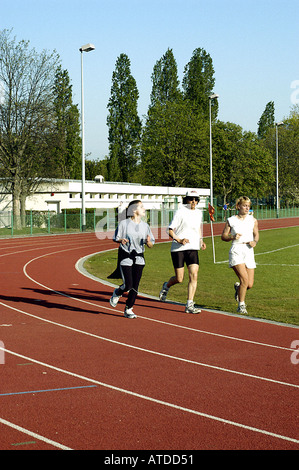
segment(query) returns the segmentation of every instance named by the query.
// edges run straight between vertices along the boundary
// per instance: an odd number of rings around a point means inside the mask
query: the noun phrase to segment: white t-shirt
[[[197,209],[192,210],[185,206],[183,206],[177,210],[171,223],[168,228],[173,230],[178,238],[182,239],[184,238],[189,239],[189,243],[183,245],[173,240],[171,247],[171,251],[196,250],[200,250],[200,240],[202,237],[202,222],[203,224],[202,210],[195,208]]]
[[[129,242],[125,245],[120,244],[120,249],[129,254],[135,250],[136,252],[141,254],[144,253],[147,240],[147,236],[149,235],[152,243],[154,244],[155,240],[150,228],[148,224],[141,220],[140,223],[136,223],[129,218],[120,222],[115,232],[113,239],[114,241],[118,241],[121,239],[126,238]],[[144,265],[146,260],[141,256],[136,256],[136,264]],[[126,258],[121,261],[121,265],[127,265],[131,266],[133,262],[130,258]]]

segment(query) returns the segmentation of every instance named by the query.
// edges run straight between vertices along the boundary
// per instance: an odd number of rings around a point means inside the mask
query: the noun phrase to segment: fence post
[[[66,234],[67,228],[66,213],[66,209],[64,209],[64,230]]]
[[[13,211],[11,211],[11,234],[12,238],[14,234],[14,228],[13,230],[14,224],[14,218]]]
[[[33,233],[33,221],[32,210],[30,210],[30,235],[34,234]]]

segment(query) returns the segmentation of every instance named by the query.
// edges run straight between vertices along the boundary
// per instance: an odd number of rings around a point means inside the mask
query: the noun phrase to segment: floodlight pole
[[[209,114],[210,134],[210,203],[213,207],[213,178],[212,151],[212,127],[211,108],[211,104],[212,100],[217,98],[220,96],[216,94],[213,94],[209,96]]]
[[[80,48],[79,50],[81,53],[81,126],[82,160],[82,189],[81,193],[82,201],[81,199],[82,209],[82,214],[81,227],[83,233],[86,229],[86,221],[85,198],[85,145],[84,122],[84,96],[83,73],[83,52],[89,52],[95,49],[95,45],[88,43]]]
[[[209,114],[210,134],[210,203],[213,208],[213,174],[212,155],[212,126],[211,107],[211,103],[213,99],[216,99],[220,96],[216,94],[213,94],[209,96]],[[213,253],[213,260],[215,264],[215,249],[214,245],[213,226],[212,221],[210,218],[211,232],[212,243]]]
[[[278,126],[280,126],[284,124],[283,122],[280,122],[275,124],[276,130],[276,217],[279,218],[280,205],[279,196],[279,174],[278,167],[279,169],[278,160]]]

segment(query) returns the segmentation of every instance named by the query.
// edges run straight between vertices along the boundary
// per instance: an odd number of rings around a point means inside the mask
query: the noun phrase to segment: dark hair
[[[131,200],[126,210],[126,218],[130,217],[134,215],[134,212],[136,209],[136,206],[143,201],[140,200]],[[135,207],[131,207],[131,206],[135,206]]]

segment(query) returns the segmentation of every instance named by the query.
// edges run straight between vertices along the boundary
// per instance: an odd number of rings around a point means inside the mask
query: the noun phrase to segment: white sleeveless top
[[[247,243],[253,240],[253,230],[255,222],[255,218],[251,215],[248,214],[245,218],[240,218],[235,215],[228,218],[228,222],[231,229],[231,233],[234,237],[238,232],[242,236],[237,240],[233,240],[231,244],[240,244]]]

